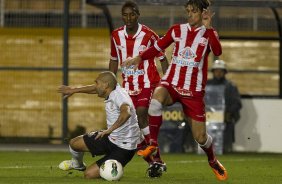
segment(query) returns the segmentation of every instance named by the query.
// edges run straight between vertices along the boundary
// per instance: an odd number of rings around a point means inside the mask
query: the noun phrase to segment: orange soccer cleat
[[[227,180],[228,177],[227,172],[223,165],[217,160],[214,161],[216,162],[210,163],[209,163],[218,180],[222,181]]]
[[[149,156],[156,152],[157,148],[158,147],[150,145],[148,146],[143,150],[141,150],[137,151],[137,155],[144,157],[144,158]]]

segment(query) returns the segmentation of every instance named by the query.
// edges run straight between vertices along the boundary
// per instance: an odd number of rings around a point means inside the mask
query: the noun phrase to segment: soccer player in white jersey
[[[138,20],[140,14],[138,6],[134,1],[126,1],[123,5],[121,11],[124,26],[118,28],[111,33],[111,56],[109,66],[109,70],[116,74],[118,69],[118,66],[122,64],[127,58],[136,56],[146,49],[153,45],[159,38],[156,33],[146,26],[139,23]],[[153,91],[161,79],[157,69],[154,57],[142,61],[144,62],[139,66],[137,70],[133,70],[133,68],[122,68],[122,76],[123,80],[122,85],[128,92],[133,102],[137,112],[138,122],[141,132],[144,136],[144,141],[137,146],[141,148],[149,144],[150,137],[148,123],[148,109]],[[159,149],[153,157],[143,157],[150,165],[155,162],[162,164],[163,170],[166,170],[165,165],[161,159]],[[168,62],[163,52],[159,52],[156,56],[160,59],[163,72],[165,72],[168,66]]]
[[[69,143],[69,149],[72,156],[72,160],[67,160],[60,163],[59,168],[63,170],[69,170],[74,169],[84,171],[85,178],[90,179],[100,177],[99,170],[100,166],[108,159],[113,159],[119,161],[123,167],[133,158],[137,147],[137,142],[140,137],[140,129],[138,125],[136,112],[133,104],[127,92],[117,84],[117,80],[115,76],[112,72],[107,71],[99,74],[94,84],[80,87],[63,86],[59,87],[58,92],[63,94],[65,98],[77,93],[97,94],[100,97],[105,99],[105,105],[107,126],[107,130],[93,132],[73,138]],[[92,164],[87,169],[83,161],[84,152],[90,152],[92,156],[105,155],[100,159]]]
[[[136,68],[145,60],[153,57],[162,50],[166,48],[174,42],[173,54],[171,63],[161,81],[160,85],[155,90],[149,108],[149,119],[151,139],[151,145],[144,150],[137,151],[137,154],[144,156],[150,155],[155,151],[158,146],[157,139],[159,130],[162,123],[162,110],[163,106],[171,105],[179,101],[182,105],[184,113],[189,121],[194,139],[196,140],[207,155],[209,164],[216,176],[218,180],[225,180],[228,178],[226,169],[222,165],[215,156],[211,136],[207,134],[206,129],[205,105],[203,100],[205,92],[205,87],[207,79],[208,54],[212,51],[214,55],[218,56],[223,52],[216,32],[211,25],[211,19],[214,14],[208,8],[211,3],[207,0],[188,0],[185,6],[188,17],[188,22],[184,24],[178,24],[171,27],[166,34],[151,47],[134,58],[124,62],[124,66]]]

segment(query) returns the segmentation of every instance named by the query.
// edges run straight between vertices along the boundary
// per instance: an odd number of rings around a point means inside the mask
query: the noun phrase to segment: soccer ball
[[[110,159],[111,160],[107,160],[101,165],[100,170],[100,176],[106,180],[111,181],[120,180],[120,179],[123,175],[123,168],[121,164],[121,163],[116,160]]]

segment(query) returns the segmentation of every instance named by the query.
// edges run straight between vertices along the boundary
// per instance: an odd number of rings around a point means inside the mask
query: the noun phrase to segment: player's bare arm
[[[140,64],[142,60],[141,57],[142,56],[137,55],[139,56],[137,56],[133,58],[129,58],[125,60],[122,64],[123,67],[129,67],[133,65],[134,65],[134,69],[137,69],[139,64]]]
[[[111,59],[109,63],[109,71],[113,72],[116,76],[118,69],[118,64],[119,64],[117,60],[113,60]]]
[[[81,93],[96,94],[96,85],[94,84],[90,85],[88,85],[80,87],[75,87],[67,86],[63,85],[59,87],[57,91],[58,93],[62,93],[64,96],[64,98],[67,98],[71,96],[76,93]]]
[[[106,135],[108,135],[113,131],[123,125],[131,116],[130,110],[130,106],[127,104],[122,104],[120,108],[120,114],[117,120],[109,129],[99,132],[97,136],[96,135],[96,139],[97,139]]]
[[[167,70],[169,65],[168,61],[166,57],[164,57],[164,58],[160,60],[161,64],[161,66],[163,74],[165,74],[166,70]]]

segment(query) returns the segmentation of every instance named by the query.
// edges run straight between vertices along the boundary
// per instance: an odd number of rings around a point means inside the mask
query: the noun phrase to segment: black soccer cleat
[[[167,168],[165,163],[163,163],[155,162],[151,164],[147,170],[147,172],[146,172],[148,176],[148,177],[153,178],[157,178],[162,176],[162,173],[167,171]]]

